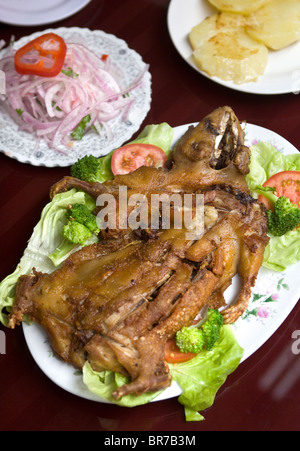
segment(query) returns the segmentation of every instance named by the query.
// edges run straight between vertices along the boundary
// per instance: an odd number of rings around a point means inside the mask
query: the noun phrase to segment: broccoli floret
[[[283,196],[280,196],[274,205],[274,210],[267,210],[268,226],[268,230],[272,235],[277,236],[281,236],[297,227],[300,223],[300,209],[287,198]]]
[[[219,311],[215,309],[208,309],[206,320],[202,326],[203,331],[205,340],[205,349],[210,350],[214,347],[215,343],[218,341],[220,334],[220,329],[223,324],[223,317]]]
[[[76,178],[86,181],[91,182],[99,182],[101,183],[107,180],[113,179],[113,174],[111,168],[111,162],[112,152],[104,157],[98,158],[92,155],[87,155],[80,159],[71,166],[71,175]]]
[[[86,197],[86,203],[84,204],[75,203],[66,210],[66,217],[67,221],[62,230],[62,240],[58,247],[48,256],[56,267],[57,266],[68,257],[76,245],[82,245],[91,244],[98,241],[97,234],[98,236],[100,230],[97,225],[96,216],[91,211],[94,207],[94,201],[88,197]]]
[[[212,322],[208,321],[203,324],[202,329],[204,334],[205,340],[205,349],[210,350],[212,349],[219,338],[219,334],[220,326],[215,323],[210,323]]]
[[[89,209],[85,204],[78,204],[80,203],[72,205],[66,212],[67,224],[63,228],[62,233],[63,237],[68,239],[71,243],[77,244],[84,245],[87,240],[91,238],[92,235],[98,235],[100,230],[97,225],[96,217]]]
[[[176,343],[182,352],[186,353],[190,352],[195,353],[199,353],[203,349],[204,343],[204,335],[202,330],[194,327],[182,327],[176,334]]]
[[[71,220],[67,222],[67,223],[63,228],[62,232],[62,236],[67,239],[72,243],[77,244],[84,245],[87,240],[92,237],[92,232],[84,225],[74,220]]]
[[[223,317],[219,310],[215,309],[209,308],[206,315],[206,322],[208,319],[210,323],[213,324],[217,325],[219,327],[223,325]]]
[[[96,217],[89,209],[85,204],[81,204],[77,203],[72,206],[67,210],[66,214],[66,218],[70,221],[75,221],[83,225],[88,229],[94,234],[96,235],[99,233],[99,229],[97,225]]]
[[[90,182],[94,182],[97,181],[97,173],[99,166],[99,159],[92,155],[87,155],[80,159],[71,166],[71,175],[76,178]]]
[[[199,353],[202,349],[211,350],[219,339],[220,334],[220,330],[223,324],[223,317],[219,311],[215,309],[208,309],[207,313],[204,319],[194,326],[184,327],[176,333],[176,343],[179,348],[182,352],[188,352]]]
[[[275,236],[281,236],[297,227],[300,223],[300,210],[297,205],[292,203],[289,198],[282,196],[278,198],[274,193],[275,188],[269,187],[262,187],[260,184],[254,191],[262,195],[267,198],[274,208],[271,210],[267,210],[268,228],[269,233]]]

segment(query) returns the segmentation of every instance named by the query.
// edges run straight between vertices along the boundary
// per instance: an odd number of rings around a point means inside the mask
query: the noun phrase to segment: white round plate
[[[211,77],[197,67],[193,60],[191,47],[188,40],[188,36],[192,28],[208,16],[218,12],[205,0],[171,0],[169,5],[167,21],[170,37],[175,47],[184,60],[198,72],[215,82],[235,90],[257,94],[269,94],[298,93],[300,86],[300,72],[299,67],[300,41],[293,44],[279,51],[269,51],[269,57],[267,66],[264,74],[259,78],[257,82],[252,82],[241,84],[236,84],[230,81],[224,81],[217,77]]]
[[[120,115],[109,122],[110,127],[113,132],[113,136],[105,134],[89,133],[85,135],[81,141],[75,142],[72,149],[67,149],[65,154],[60,153],[56,150],[50,148],[45,141],[41,140],[37,151],[35,150],[36,142],[36,137],[28,132],[20,131],[17,125],[0,104],[0,151],[9,157],[17,159],[20,163],[28,163],[35,166],[42,166],[53,167],[58,166],[65,167],[71,165],[80,158],[88,154],[94,155],[98,157],[105,155],[129,140],[138,129],[149,111],[151,102],[151,77],[150,72],[146,70],[141,84],[130,92],[130,96],[134,101],[128,117],[125,122]],[[70,28],[45,29],[44,33],[52,31],[61,36],[68,42],[83,43],[97,55],[109,54],[112,63],[122,75],[121,89],[125,89],[133,84],[144,70],[146,65],[139,54],[128,47],[126,42],[112,35],[99,30],[92,30],[74,27]],[[17,49],[41,34],[41,31],[17,40],[14,46]],[[1,50],[0,58],[4,56],[6,50]]]
[[[252,291],[252,297],[247,312],[232,325],[237,341],[244,350],[243,362],[265,343],[283,322],[294,307],[300,297],[300,285],[294,282],[299,279],[300,267],[299,263],[290,266],[283,272],[275,272],[262,267],[259,272],[255,286]],[[37,324],[28,325],[23,323],[24,334],[29,349],[34,359],[43,372],[56,384],[67,391],[84,398],[100,402],[107,403],[107,401],[90,392],[83,383],[81,373],[75,370],[72,366],[65,363],[54,356],[44,330]],[[245,130],[246,134],[246,144],[249,146],[260,141],[269,142],[284,154],[291,154],[299,152],[295,147],[279,135],[267,129],[247,123]],[[180,395],[181,389],[175,382],[153,401],[168,399]],[[235,275],[232,286],[226,290],[225,296],[228,303],[234,300],[239,290],[239,278]],[[187,124],[174,128],[174,143],[180,138],[187,129]]]
[[[69,17],[84,8],[91,0],[44,0],[40,1],[34,0],[28,0],[20,2],[20,0],[11,0],[8,2],[5,0],[0,0],[0,10],[1,12],[0,21],[11,25],[30,26],[49,24]]]

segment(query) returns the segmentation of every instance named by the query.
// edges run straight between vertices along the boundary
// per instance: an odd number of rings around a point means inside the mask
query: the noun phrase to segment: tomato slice
[[[300,207],[300,171],[282,171],[270,177],[262,186],[274,187],[276,191],[274,194],[278,197],[284,196],[290,199],[292,203],[293,203]],[[264,203],[267,209],[272,209],[270,202],[263,196],[259,195],[258,199],[263,203]]]
[[[44,77],[54,77],[60,72],[63,66],[67,48],[65,41],[61,37],[54,33],[46,33],[31,41],[16,51],[14,59],[16,71],[21,74],[32,75],[36,75]]]
[[[159,165],[165,166],[167,159],[167,157],[165,153],[160,147],[149,144],[139,143],[133,143],[124,146],[114,151],[111,162],[111,168],[114,175],[121,174],[126,174],[134,171],[138,168],[142,166],[155,166]]]
[[[181,363],[185,362],[194,358],[197,354],[191,352],[187,353],[181,352],[179,348],[176,344],[175,339],[170,339],[166,341],[165,350],[165,357],[164,355],[165,360],[169,363]]]

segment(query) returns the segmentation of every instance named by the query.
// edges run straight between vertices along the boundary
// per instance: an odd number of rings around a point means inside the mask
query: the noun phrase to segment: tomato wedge
[[[293,203],[300,207],[300,171],[282,171],[270,177],[262,186],[275,187],[275,193],[277,197],[283,196],[289,198],[291,201]],[[263,203],[264,203],[267,209],[272,209],[271,205],[267,199],[260,194],[259,199]]]
[[[191,352],[187,353],[181,352],[174,339],[170,339],[166,341],[165,350],[165,357],[164,355],[165,360],[169,363],[181,363],[185,362],[194,358],[197,354]]]
[[[142,166],[155,166],[160,165],[165,166],[167,159],[167,157],[165,153],[160,147],[149,144],[139,143],[133,143],[124,146],[114,151],[111,162],[111,168],[114,175],[121,174],[126,174],[134,171],[138,168]]]
[[[54,33],[46,33],[34,39],[16,51],[14,59],[16,71],[21,74],[32,75],[36,75],[44,77],[54,77],[60,72],[63,66],[67,48],[65,41],[61,37]]]

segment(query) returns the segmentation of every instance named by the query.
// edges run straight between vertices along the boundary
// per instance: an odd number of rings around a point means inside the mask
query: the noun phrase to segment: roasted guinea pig
[[[17,285],[15,301],[10,316],[9,326],[13,327],[21,322],[25,313],[46,330],[54,351],[65,361],[81,369],[87,359],[94,370],[112,370],[130,377],[130,382],[117,389],[114,394],[116,400],[129,393],[140,394],[165,388],[171,384],[169,369],[164,359],[165,342],[183,327],[190,325],[204,307],[221,308],[225,323],[233,323],[246,310],[253,286],[262,263],[264,249],[268,242],[266,213],[264,205],[251,197],[244,176],[249,171],[250,151],[244,144],[244,134],[237,118],[231,108],[223,107],[212,112],[196,126],[191,126],[174,147],[170,168],[141,167],[132,173],[118,176],[102,184],[86,182],[67,176],[51,188],[50,197],[74,187],[85,191],[95,198],[104,193],[112,194],[118,203],[119,187],[126,186],[128,195],[139,192],[148,197],[153,193],[202,194],[204,214],[203,233],[193,239],[187,238],[187,226],[177,230],[172,224],[168,230],[162,228],[139,230],[130,229],[102,230],[100,242],[85,247],[71,255],[60,267],[50,274],[41,273],[34,269],[31,274],[21,276]],[[227,306],[223,295],[237,273],[241,278],[241,289],[234,303]]]

